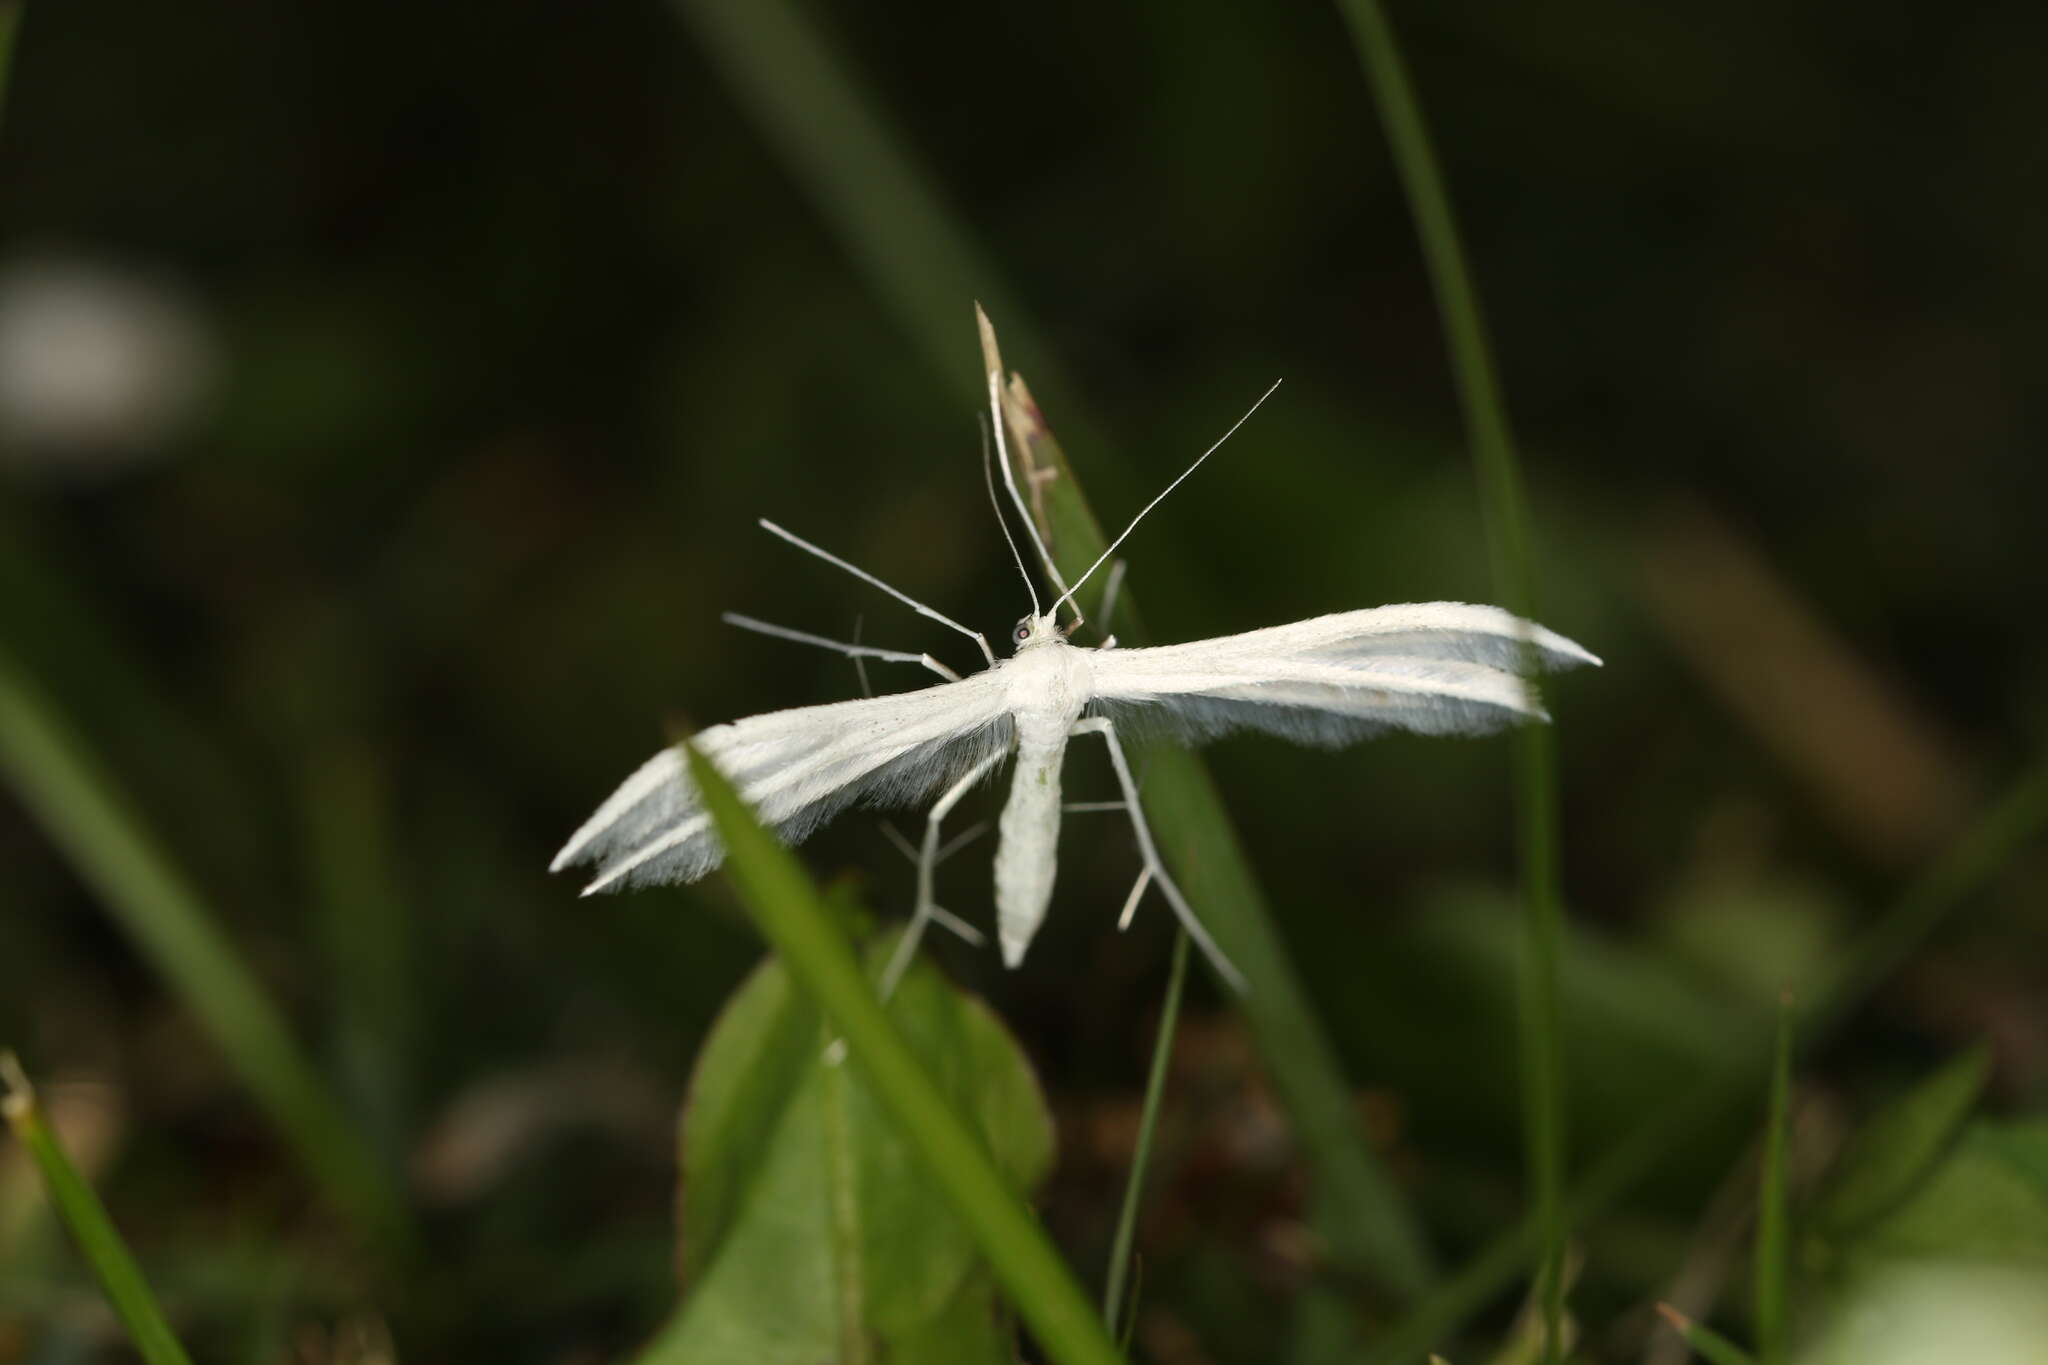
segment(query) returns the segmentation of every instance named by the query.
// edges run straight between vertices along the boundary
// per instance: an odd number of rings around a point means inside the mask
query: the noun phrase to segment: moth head
[[[1041,615],[1027,615],[1020,617],[1012,629],[1010,639],[1015,650],[1020,651],[1025,648],[1064,638],[1052,612]]]

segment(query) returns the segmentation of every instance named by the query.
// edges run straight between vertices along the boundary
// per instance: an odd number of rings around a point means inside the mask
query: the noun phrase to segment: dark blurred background
[[[401,1293],[362,1272],[216,1052],[21,804],[0,801],[0,1029],[54,1089],[77,1088],[77,1142],[204,1353],[225,1359],[381,1315],[412,1359],[602,1360],[646,1337],[671,1299],[672,1119],[704,1028],[761,949],[723,883],[583,902],[544,866],[565,834],[675,727],[858,693],[847,661],[723,627],[720,610],[973,664],[972,647],[756,530],[766,514],[991,634],[1025,607],[980,486],[971,297],[948,298],[951,361],[914,322],[883,263],[851,246],[794,147],[831,130],[770,127],[727,47],[744,6],[154,3],[67,0],[27,7],[0,139],[0,615],[7,645],[189,871],[427,1211],[436,1269]],[[1608,661],[1559,683],[1575,1149],[1583,1159],[1675,1091],[1787,982],[1828,961],[2040,751],[2048,708],[2040,388],[2048,281],[2040,5],[1463,3],[1395,9],[1463,222],[1528,467],[1546,621]],[[1434,303],[1364,79],[1333,7],[1212,3],[998,6],[835,0],[801,6],[977,253],[971,272],[1104,521],[1119,525],[1279,376],[1277,397],[1129,543],[1130,580],[1156,639],[1196,638],[1386,601],[1497,598]],[[1333,755],[1251,736],[1215,746],[1213,769],[1376,1132],[1452,1257],[1519,1209],[1508,746],[1398,738]],[[1252,1360],[1297,1286],[1301,1164],[1228,1003],[1204,982],[1180,1050],[1179,1102],[1148,1223],[1147,1347],[1159,1360]],[[1038,1063],[1064,1139],[1046,1218],[1085,1267],[1106,1239],[1164,972],[1169,927],[1155,906],[1122,938],[1108,927],[1133,868],[1122,831],[1074,819],[1051,920],[1021,973],[945,944],[947,969],[992,1000]],[[1816,1102],[1852,1114],[1968,1040],[1992,1038],[2001,1107],[2048,1100],[2048,863],[2022,856],[1810,1059]],[[1588,1245],[1587,1316],[1616,1322],[1659,1291],[1744,1139],[1708,1133]],[[0,1305],[0,1360],[100,1340],[76,1266],[49,1242]],[[807,865],[899,911],[912,877],[866,814],[807,844]],[[988,916],[986,844],[948,865],[946,900],[972,919]],[[1075,794],[1108,794],[1107,769],[1079,761]]]

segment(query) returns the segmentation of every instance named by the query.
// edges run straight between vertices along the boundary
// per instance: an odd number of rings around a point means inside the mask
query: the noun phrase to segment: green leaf
[[[761,827],[722,774],[686,743],[691,776],[726,848],[728,870],[778,958],[732,1011],[705,1057],[684,1140],[693,1191],[709,1211],[685,1214],[686,1261],[699,1272],[683,1307],[643,1358],[652,1361],[836,1362],[1009,1361],[1015,1353],[995,1327],[993,1285],[999,1283],[1054,1365],[1120,1365],[1122,1358],[1078,1284],[1018,1195],[1051,1160],[1049,1127],[1035,1081],[993,1017],[924,968],[905,981],[887,1009],[876,999],[873,976],[853,955],[839,923],[787,848]],[[816,1010],[816,1031],[779,1022],[784,1012]],[[796,1069],[756,1085],[751,1066]],[[709,1174],[700,1163],[722,1153],[726,1164]]]
[[[652,1359],[816,1362],[823,1360],[1010,1362],[1015,1350],[997,1312],[996,1284],[965,1226],[939,1198],[875,1097],[849,1066],[829,1064],[824,1021],[777,959],[756,970],[729,1001],[700,1056],[681,1124],[680,1256],[688,1298]],[[1051,1165],[1052,1122],[1027,1060],[996,1017],[921,963],[909,971],[887,1009],[892,1020],[1020,1197],[1036,1186]],[[870,968],[879,972],[890,943],[870,953]]]
[[[1978,1124],[1978,1134],[2029,1182],[2038,1189],[2048,1192],[2048,1122],[2037,1120],[2002,1124]]]
[[[1980,1096],[1989,1074],[1990,1054],[1982,1045],[1961,1055],[1874,1117],[1856,1134],[1836,1164],[1815,1208],[1815,1229],[1823,1238],[1841,1238],[1869,1225],[1911,1196],[1958,1134]]]
[[[1927,1258],[1966,1258],[1977,1261],[2048,1267],[2048,1120],[2003,1124],[1981,1121],[1971,1124],[1955,1142],[1948,1156],[1916,1182],[1903,1202],[1856,1236],[1844,1250],[1856,1265]]]

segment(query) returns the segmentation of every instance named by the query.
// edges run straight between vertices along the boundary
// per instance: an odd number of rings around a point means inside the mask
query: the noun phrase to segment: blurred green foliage
[[[196,1359],[277,1359],[384,1319],[408,1358],[564,1361],[616,1356],[647,1340],[674,1304],[674,1111],[713,1018],[760,952],[723,883],[582,903],[543,867],[564,833],[674,726],[855,694],[846,662],[724,629],[719,610],[944,653],[920,621],[753,530],[766,513],[973,625],[1000,628],[1022,608],[982,499],[971,401],[870,286],[691,31],[663,6],[176,6],[71,0],[27,11],[0,147],[0,276],[71,261],[170,285],[216,352],[205,402],[121,455],[8,436],[0,461],[0,636],[176,856],[420,1211],[428,1254],[403,1270],[362,1254],[183,1007],[20,805],[0,807],[0,1036],[21,1050],[108,1201]],[[1564,1003],[1576,1165],[1709,1078],[1789,980],[1828,964],[2048,737],[2048,646],[2029,623],[2042,592],[2041,334],[2039,9],[1460,4],[1396,10],[1465,228],[1528,463],[1545,619],[1609,661],[1555,687],[1569,910]],[[1132,579],[1157,638],[1195,638],[1378,601],[1486,597],[1489,577],[1433,304],[1365,89],[1334,9],[1201,3],[973,8],[846,1],[805,7],[1031,317],[1062,380],[1048,414],[1106,521],[1136,510],[1277,374],[1283,392],[1132,541]],[[1370,1125],[1451,1266],[1520,1213],[1505,747],[1396,738],[1335,755],[1242,738],[1216,746],[1212,768]],[[1841,1132],[1981,1037],[1993,1044],[1985,1098],[1919,1192],[1877,1225],[1896,1250],[2028,1249],[2048,1071],[2048,867],[2030,844],[1801,1065],[1806,1104]],[[1266,1361],[1286,1310],[1319,1275],[1297,1150],[1224,1000],[1198,987],[1177,1055],[1145,1220],[1137,1355]],[[1060,898],[1022,973],[947,945],[942,966],[996,1008],[1035,1062],[1064,1135],[1043,1218],[1086,1275],[1105,1257],[1170,938],[1163,913],[1107,931],[1132,865],[1123,834],[1076,819],[1063,834]],[[1761,1112],[1679,1133],[1650,1182],[1585,1233],[1574,1307],[1594,1358],[1634,1358]],[[23,1209],[22,1171],[0,1167],[0,1352],[113,1353],[82,1269]],[[805,863],[907,906],[910,872],[861,816],[808,843]],[[946,903],[986,911],[985,852],[947,864]],[[1108,793],[1108,771],[1079,756],[1075,794]],[[957,300],[960,367],[975,355],[966,298]]]

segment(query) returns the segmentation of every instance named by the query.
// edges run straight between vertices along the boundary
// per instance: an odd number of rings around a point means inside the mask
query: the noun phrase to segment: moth
[[[1105,744],[1131,827],[1141,866],[1118,921],[1121,929],[1155,884],[1190,936],[1224,977],[1242,989],[1242,978],[1213,940],[1160,857],[1120,735],[1128,728],[1196,744],[1241,729],[1334,748],[1393,728],[1428,734],[1482,734],[1518,721],[1548,719],[1520,674],[1527,666],[1558,669],[1601,662],[1576,643],[1497,607],[1453,602],[1394,605],[1332,614],[1245,633],[1161,647],[1084,646],[1070,638],[1082,621],[1075,597],[1150,511],[1230,437],[1265,397],[1143,509],[1073,586],[1066,585],[1018,491],[1006,438],[999,363],[985,316],[982,323],[997,466],[1035,556],[1058,595],[1045,610],[989,478],[989,494],[1032,605],[1009,633],[1010,655],[999,659],[987,638],[764,518],[762,527],[976,641],[987,667],[962,677],[930,655],[847,644],[728,614],[732,624],[850,655],[925,666],[944,680],[919,690],[772,712],[706,728],[694,740],[777,836],[794,844],[848,808],[929,805],[910,924],[882,978],[890,991],[934,920],[979,943],[980,933],[937,905],[932,891],[943,823],[963,797],[1010,758],[1015,762],[993,865],[998,940],[1005,965],[1019,966],[1049,907],[1055,882],[1064,757],[1071,740],[1097,737]],[[724,853],[678,749],[669,747],[634,772],[567,841],[550,869],[594,862],[597,872],[582,894],[696,880],[718,866]]]

